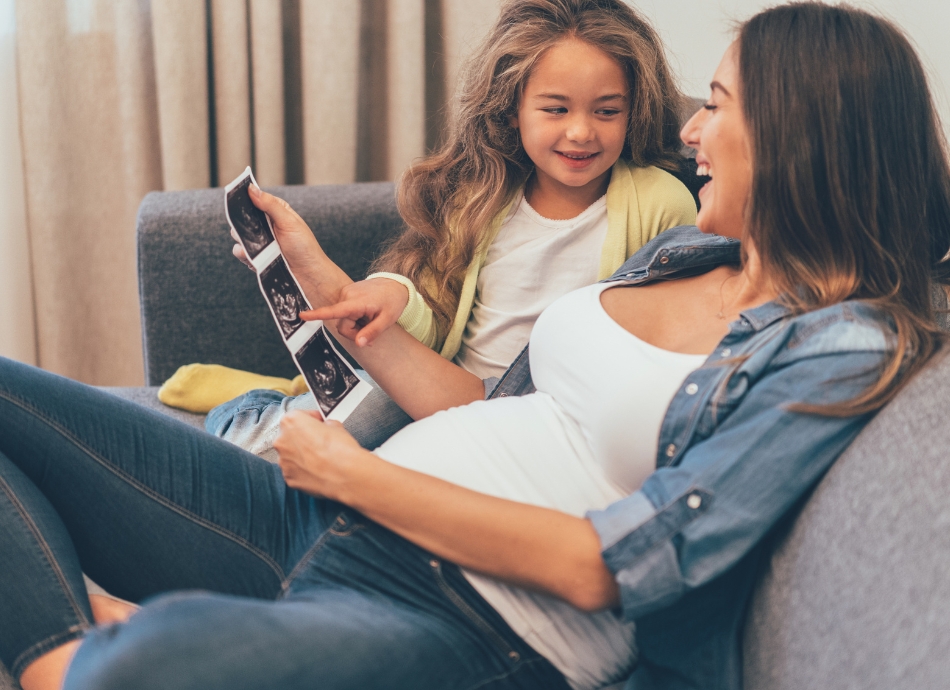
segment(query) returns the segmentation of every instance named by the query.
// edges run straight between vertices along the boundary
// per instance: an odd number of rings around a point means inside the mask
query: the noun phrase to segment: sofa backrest
[[[744,636],[745,690],[849,690],[942,689],[950,686],[950,377],[950,353],[939,354],[866,428],[825,476],[786,533],[776,538],[776,547],[753,596]]]

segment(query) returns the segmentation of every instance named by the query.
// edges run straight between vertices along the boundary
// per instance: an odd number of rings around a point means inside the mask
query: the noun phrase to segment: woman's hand
[[[340,300],[337,304],[300,313],[301,318],[305,320],[337,320],[336,328],[341,335],[352,340],[360,347],[371,344],[380,334],[397,322],[408,302],[409,296],[407,288],[396,281],[383,277],[351,283],[340,290]]]
[[[261,190],[253,184],[248,187],[251,201],[271,219],[274,233],[283,254],[290,268],[300,283],[306,296],[315,307],[338,303],[341,289],[353,282],[341,269],[327,257],[305,221],[294,211],[286,201]],[[242,247],[238,244],[231,250],[236,258],[253,268]],[[237,241],[233,229],[230,235]]]
[[[354,476],[355,470],[364,468],[367,464],[378,460],[375,455],[364,450],[342,426],[338,421],[323,422],[317,412],[292,411],[286,414],[280,422],[280,433],[273,445],[279,454],[279,464],[288,486],[305,492],[345,503],[346,495]]]
[[[256,270],[247,255],[235,229],[231,227],[230,236],[235,243],[232,249],[233,256],[243,263],[247,267],[256,273]]]

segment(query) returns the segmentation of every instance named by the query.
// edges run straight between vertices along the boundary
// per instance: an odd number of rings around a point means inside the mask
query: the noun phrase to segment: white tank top
[[[600,509],[636,490],[654,469],[660,426],[671,399],[688,374],[703,363],[706,356],[675,353],[654,347],[633,336],[607,315],[600,303],[600,293],[616,284],[605,283],[584,287],[560,298],[541,314],[531,335],[531,371],[538,392],[527,396],[483,401],[437,413],[400,431],[375,452],[390,461],[493,496],[559,510],[580,517],[590,510]],[[633,626],[611,611],[586,614],[559,600],[465,570],[468,580],[521,637],[556,666],[575,688],[597,688],[628,676],[634,659]]]

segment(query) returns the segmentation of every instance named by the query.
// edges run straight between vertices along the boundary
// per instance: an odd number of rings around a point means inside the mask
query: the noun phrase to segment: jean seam
[[[72,626],[65,631],[48,637],[43,640],[32,645],[16,658],[10,668],[10,673],[14,678],[18,679],[27,666],[44,654],[84,635],[89,628],[81,626]]]
[[[455,590],[448,582],[443,573],[441,561],[436,561],[437,565],[433,566],[436,582],[443,594],[476,628],[486,635],[495,647],[509,658],[510,663],[512,653],[518,654],[507,642],[502,634],[498,631],[466,602],[460,593]],[[520,660],[520,653],[517,658]]]
[[[534,659],[522,660],[517,663],[511,668],[504,672],[492,677],[487,678],[468,688],[468,690],[476,690],[489,684],[506,678],[521,670],[524,666],[533,665],[542,662],[549,663],[545,658],[536,658]]]
[[[229,531],[177,505],[114,466],[74,436],[66,429],[27,403],[11,396],[7,392],[0,391],[0,397],[23,409],[44,422],[100,465],[126,483],[166,508],[197,524],[202,527],[236,543],[258,557],[273,570],[279,579],[285,578],[283,571],[278,563],[262,550],[240,536]]]
[[[309,549],[303,555],[281,585],[281,591],[285,594],[294,580],[299,576],[300,572],[313,557],[316,553],[325,543],[331,535],[345,537],[365,527],[361,524],[356,524],[352,528],[345,532],[340,532],[335,530],[331,527],[324,531]]]
[[[0,476],[0,489],[6,495],[39,546],[50,568],[54,574],[68,603],[79,620],[80,625],[86,628],[90,627],[90,622],[80,607],[75,595],[70,586],[65,575],[55,557],[51,548],[33,519],[5,480]]]

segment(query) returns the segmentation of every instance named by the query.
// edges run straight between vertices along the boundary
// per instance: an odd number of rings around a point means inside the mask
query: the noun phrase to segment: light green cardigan
[[[633,166],[621,159],[613,167],[606,195],[608,228],[601,256],[598,279],[609,277],[637,250],[664,230],[677,226],[695,224],[696,207],[692,196],[683,184],[669,173],[652,166],[641,168]],[[473,308],[478,275],[488,251],[511,207],[510,202],[496,217],[466,273],[455,318],[444,342],[438,338],[433,312],[410,280],[398,274],[376,273],[366,278],[389,278],[399,282],[409,289],[409,301],[398,322],[408,333],[449,360],[454,358],[460,348],[463,334]]]

